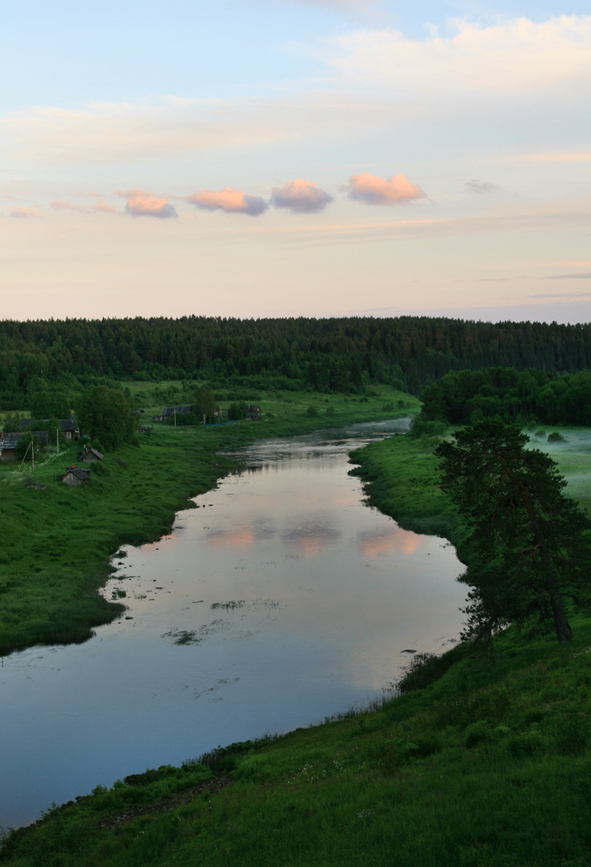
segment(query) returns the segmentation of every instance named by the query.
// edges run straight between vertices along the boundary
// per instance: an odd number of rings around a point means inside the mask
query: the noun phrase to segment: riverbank
[[[58,458],[54,452],[36,463],[35,471],[18,472],[16,467],[0,465],[3,531],[0,546],[0,656],[37,644],[62,644],[88,640],[93,628],[120,615],[122,604],[107,601],[97,592],[110,575],[110,556],[123,544],[140,544],[160,538],[171,530],[176,512],[191,505],[188,498],[213,488],[224,475],[237,469],[236,462],[217,454],[221,450],[234,450],[257,438],[290,436],[332,426],[396,416],[417,410],[418,401],[383,385],[368,397],[338,396],[297,393],[265,395],[260,401],[263,411],[262,421],[202,427],[155,425],[151,435],[141,435],[140,447],[126,446],[93,466],[90,483],[80,488],[70,488],[59,481],[66,467],[77,461],[78,444],[65,448]]]
[[[201,864],[211,867],[296,864],[344,867],[429,864],[435,867],[537,867],[541,864],[582,867],[588,863],[588,830],[591,821],[589,740],[591,624],[578,617],[573,645],[560,649],[553,640],[524,641],[511,634],[504,635],[495,667],[466,655],[462,646],[450,652],[452,663],[437,681],[429,683],[438,674],[426,669],[422,687],[371,711],[261,741],[232,745],[177,768],[166,766],[119,781],[109,790],[97,786],[93,794],[47,812],[42,820],[5,837],[0,862],[18,867],[64,867]]]
[[[230,746],[177,768],[165,767],[130,777],[69,805],[49,810],[43,820],[6,838],[0,861],[18,867],[38,865],[174,865],[193,862],[208,865],[335,865],[382,864],[482,867],[583,867],[588,861],[591,702],[590,697],[591,621],[579,615],[573,619],[575,640],[569,647],[558,647],[553,637],[532,640],[509,631],[499,640],[496,664],[469,654],[459,645],[440,661],[416,670],[403,686],[414,689],[369,711],[274,738]],[[389,498],[387,484],[377,488],[388,508],[398,509],[403,523],[448,530],[456,520],[434,484],[431,444],[400,437],[371,445],[365,452],[373,456],[374,484],[380,481],[377,455],[398,475]]]

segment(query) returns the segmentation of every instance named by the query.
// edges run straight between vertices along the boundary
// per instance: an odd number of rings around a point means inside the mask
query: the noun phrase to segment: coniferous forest
[[[380,381],[417,395],[450,372],[494,367],[541,371],[549,380],[558,375],[578,373],[591,367],[591,326],[506,322],[497,324],[427,317],[241,320],[190,316],[179,319],[153,318],[47,321],[0,321],[0,410],[14,410],[26,407],[31,395],[48,388],[73,393],[93,383],[108,380],[160,381],[174,379],[201,379],[219,387],[238,380],[259,388],[311,388],[327,392],[362,391],[365,384]]]

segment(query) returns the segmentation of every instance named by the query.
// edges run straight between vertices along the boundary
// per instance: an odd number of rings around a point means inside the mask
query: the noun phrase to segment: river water
[[[122,592],[128,608],[120,619],[97,630],[94,638],[80,646],[33,648],[4,658],[0,670],[0,826],[15,827],[36,820],[42,810],[149,767],[179,763],[221,745],[305,726],[380,696],[412,656],[407,651],[440,652],[458,637],[466,589],[454,580],[462,569],[453,549],[441,539],[402,531],[394,521],[366,505],[360,481],[349,475],[348,451],[407,426],[401,421],[363,425],[286,440],[258,442],[239,454],[249,468],[221,481],[217,489],[194,499],[197,507],[178,513],[172,534],[153,544],[124,549],[113,561],[118,570],[103,592],[109,599]]]

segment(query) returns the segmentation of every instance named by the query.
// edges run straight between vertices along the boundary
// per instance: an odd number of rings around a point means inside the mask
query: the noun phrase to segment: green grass
[[[18,867],[81,865],[233,865],[316,865],[341,867],[358,864],[447,867],[520,867],[546,865],[577,867],[588,864],[591,830],[590,684],[591,622],[578,619],[575,643],[565,651],[550,640],[527,641],[508,633],[501,641],[496,666],[470,656],[462,647],[452,650],[453,664],[431,685],[386,703],[377,710],[257,742],[235,745],[204,758],[204,763],[148,772],[47,813],[37,824],[8,835],[0,861]]]
[[[122,610],[119,604],[106,601],[97,592],[110,575],[109,557],[124,543],[139,544],[156,539],[170,531],[176,511],[188,506],[187,498],[214,487],[219,479],[237,464],[216,454],[219,449],[234,449],[256,438],[292,435],[324,427],[403,414],[418,408],[418,401],[382,385],[367,399],[343,395],[327,397],[321,395],[291,392],[284,395],[261,395],[262,421],[207,428],[175,427],[156,424],[152,435],[140,435],[140,447],[128,446],[106,457],[98,469],[95,463],[89,485],[75,490],[59,481],[66,467],[77,462],[78,443],[64,450],[58,459],[54,450],[36,464],[33,480],[36,487],[27,486],[32,474],[29,461],[21,473],[15,464],[0,463],[0,502],[2,513],[2,532],[0,538],[0,655],[37,644],[80,642],[90,638],[93,628],[114,618]],[[390,414],[383,411],[385,401],[397,406]],[[317,406],[318,416],[307,414],[310,405]],[[116,462],[115,457],[125,463],[125,468]]]

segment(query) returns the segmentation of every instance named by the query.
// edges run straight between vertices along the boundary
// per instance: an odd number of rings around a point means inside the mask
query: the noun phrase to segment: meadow
[[[239,468],[236,462],[217,453],[221,450],[234,449],[256,438],[294,435],[320,428],[417,412],[418,401],[383,385],[367,396],[340,395],[328,397],[314,393],[245,394],[245,399],[257,400],[263,411],[261,421],[204,427],[154,425],[151,434],[138,434],[139,446],[127,445],[92,466],[90,483],[75,489],[60,482],[66,468],[77,462],[80,444],[61,445],[59,458],[54,446],[36,460],[34,474],[29,460],[21,469],[14,462],[0,463],[0,501],[2,505],[2,536],[0,544],[0,656],[36,644],[80,642],[89,639],[93,628],[114,618],[121,610],[121,604],[107,601],[97,592],[111,574],[109,558],[123,544],[139,544],[159,538],[171,530],[175,513],[188,505],[188,498],[212,488],[226,474]],[[145,391],[145,384],[128,384],[136,400],[167,396],[183,403],[180,384],[162,383],[156,395]],[[146,405],[141,423],[147,423],[166,403]],[[226,411],[230,400],[221,402]]]

